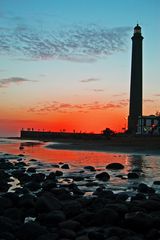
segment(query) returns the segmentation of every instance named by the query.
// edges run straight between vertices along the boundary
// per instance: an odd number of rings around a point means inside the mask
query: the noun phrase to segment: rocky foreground
[[[137,186],[136,193],[130,197],[127,192],[115,193],[102,187],[98,187],[91,197],[85,197],[83,191],[79,189],[77,185],[73,182],[65,186],[58,184],[58,178],[63,175],[63,169],[69,168],[68,164],[61,165],[61,169],[47,174],[41,173],[37,173],[35,168],[25,163],[25,160],[19,156],[14,161],[9,159],[6,155],[0,157],[0,240],[92,240],[156,240],[160,239],[160,194],[157,194],[154,189],[142,183]],[[108,181],[110,177],[106,170],[105,172],[94,175],[100,181]],[[115,163],[105,167],[118,170],[125,166]],[[134,178],[138,177],[137,173],[131,173],[127,177]],[[12,184],[19,181],[19,185],[13,190]],[[86,166],[91,171],[95,171],[92,166]],[[75,176],[76,181],[81,178]]]

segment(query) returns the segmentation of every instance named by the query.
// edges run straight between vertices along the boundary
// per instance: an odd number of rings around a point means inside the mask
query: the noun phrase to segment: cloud
[[[96,78],[90,78],[86,79],[80,80],[80,82],[85,83],[91,82],[100,81],[100,79]]]
[[[32,81],[33,83],[33,80],[29,80],[24,78],[18,77],[12,77],[10,78],[0,79],[0,88],[7,87],[11,84],[13,83],[17,84],[25,82],[29,82]]]
[[[5,26],[0,26],[0,54],[14,56],[18,59],[43,60],[63,60],[81,62],[92,62],[120,51],[126,51],[126,39],[131,28],[127,27],[108,28],[91,24],[85,27],[80,25],[72,26],[68,26],[63,28],[59,28],[60,30],[53,29],[42,31],[37,30],[39,29],[34,29],[29,26],[25,25],[22,20],[16,17],[15,25],[16,26],[5,30]]]
[[[154,102],[154,100],[152,99],[145,99],[142,101],[147,102]]]
[[[155,95],[153,96],[160,97],[160,94],[153,94]]]
[[[105,90],[101,89],[93,89],[93,91],[98,92],[103,92]]]
[[[114,102],[103,103],[97,102],[88,103],[78,104],[74,104],[57,102],[55,101],[50,103],[38,104],[37,106],[33,106],[27,110],[29,111],[27,112],[32,112],[38,114],[43,113],[56,112],[61,113],[80,112],[85,113],[96,110],[104,111],[109,109],[113,109],[122,108],[128,105],[128,100],[120,100],[122,101]]]

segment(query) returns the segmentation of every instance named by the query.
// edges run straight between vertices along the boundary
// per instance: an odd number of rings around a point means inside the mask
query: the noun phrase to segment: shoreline
[[[139,154],[160,155],[160,148],[159,139],[155,142],[156,141],[148,142],[150,141],[144,142],[140,142],[136,141],[134,142],[124,141],[120,141],[116,139],[99,141],[91,140],[84,141],[84,140],[71,139],[66,141],[67,140],[61,139],[56,139],[55,143],[49,143],[49,144],[44,147],[46,147],[50,149],[64,150],[85,151],[94,151],[107,152],[118,153],[131,154],[129,153],[138,154]]]

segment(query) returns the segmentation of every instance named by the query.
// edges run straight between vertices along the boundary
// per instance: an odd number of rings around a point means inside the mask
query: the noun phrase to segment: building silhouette
[[[141,27],[137,24],[134,29],[134,33],[131,39],[132,39],[132,50],[131,69],[131,74],[130,93],[130,103],[129,107],[128,126],[128,132],[131,133],[136,133],[137,130],[138,118],[142,116],[142,43],[143,37],[141,34]]]

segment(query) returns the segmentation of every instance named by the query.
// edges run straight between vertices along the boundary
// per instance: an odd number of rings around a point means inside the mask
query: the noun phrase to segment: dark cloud
[[[80,82],[85,83],[91,82],[100,81],[100,79],[96,78],[90,78],[86,79],[80,80]]]
[[[120,51],[126,50],[126,38],[128,35],[130,28],[128,27],[122,27],[109,29],[104,27],[93,25],[89,25],[85,27],[81,26],[77,26],[67,27],[58,31],[54,29],[43,31],[38,31],[37,29],[33,29],[26,25],[18,18],[16,18],[16,24],[14,28],[6,29],[5,30],[5,26],[0,26],[0,55],[9,55],[14,56],[21,59],[23,55],[23,59],[40,60],[44,60],[55,59],[71,61],[84,62],[92,62],[100,58],[102,58]]]
[[[8,78],[0,79],[0,88],[7,87],[12,83],[19,84],[19,83],[28,82],[32,81],[33,83],[33,80],[29,80],[24,78],[18,77],[10,77],[12,78]]]
[[[32,107],[28,109],[28,112],[32,112],[37,114],[51,112],[67,113],[72,112],[79,112],[86,113],[90,111],[99,110],[103,111],[106,110],[111,109],[122,108],[129,104],[128,103],[128,102],[124,100],[120,100],[122,101],[116,102],[103,103],[97,102],[88,103],[78,104],[73,104],[67,103],[55,102],[44,104],[40,104],[36,106]]]

